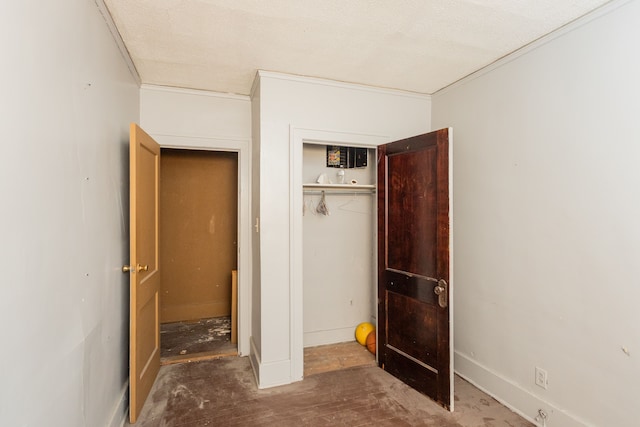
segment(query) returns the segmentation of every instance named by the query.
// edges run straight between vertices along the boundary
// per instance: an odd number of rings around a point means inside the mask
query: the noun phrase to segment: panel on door
[[[379,363],[382,368],[449,409],[453,409],[453,370],[451,366],[450,285],[450,197],[449,128],[379,146],[378,153],[378,343]]]
[[[123,268],[130,272],[130,423],[135,422],[152,387],[160,367],[159,298],[160,281],[159,264],[159,188],[160,146],[138,126],[132,123],[130,129],[130,265]]]

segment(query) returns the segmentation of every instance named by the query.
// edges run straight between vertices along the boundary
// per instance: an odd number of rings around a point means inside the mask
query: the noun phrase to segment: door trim
[[[450,368],[451,372],[450,379],[450,411],[453,412],[455,403],[454,392],[455,369],[454,352],[454,296],[455,286],[451,286],[455,283],[454,272],[454,222],[453,189],[454,185],[453,176],[454,159],[453,154],[453,128],[448,126],[448,157],[449,161],[448,165],[449,195],[449,284],[448,288],[449,308],[449,326]]]
[[[251,157],[250,140],[243,139],[190,137],[151,133],[150,135],[160,144],[161,148],[188,150],[217,151],[234,152],[238,153],[238,252],[237,256],[238,286],[238,356],[248,356],[250,352],[251,318],[251,285],[252,269],[251,246],[251,233],[252,229],[250,205],[251,183]]]
[[[304,367],[303,316],[303,218],[301,206],[303,205],[303,170],[303,144],[343,145],[366,148],[374,148],[391,140],[391,136],[340,131],[313,129],[290,126],[290,133],[290,228],[289,258],[290,274],[290,356],[291,382],[302,380]],[[377,294],[377,283],[376,288],[371,290]]]

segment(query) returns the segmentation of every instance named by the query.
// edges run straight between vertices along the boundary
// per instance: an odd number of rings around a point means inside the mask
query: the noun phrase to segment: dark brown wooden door
[[[409,385],[432,398],[446,408],[452,409],[452,376],[450,340],[450,237],[449,128],[383,145],[378,148],[378,348],[380,366]]]

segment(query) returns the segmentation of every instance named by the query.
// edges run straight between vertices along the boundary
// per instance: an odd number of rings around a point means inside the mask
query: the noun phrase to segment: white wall
[[[141,102],[140,119],[142,124],[148,131],[161,137],[173,137],[197,139],[245,142],[251,140],[251,104],[248,96],[218,93],[214,92],[149,85],[143,85],[141,89]]]
[[[305,347],[350,341],[354,340],[354,330],[360,322],[375,322],[376,308],[374,297],[377,293],[376,249],[375,215],[376,197],[373,191],[353,191],[338,189],[325,190],[326,204],[331,215],[320,214],[315,210],[322,197],[318,189],[306,189],[304,194],[303,241],[303,340]],[[303,183],[315,183],[319,174],[324,173],[334,183],[338,182],[337,171],[343,172],[346,184],[355,179],[360,184],[375,184],[376,172],[375,149],[368,149],[368,164],[366,168],[339,169],[326,166],[326,146],[319,144],[304,144],[302,179]]]
[[[223,94],[213,92],[143,85],[140,91],[140,116],[141,126],[163,147],[238,152],[238,184],[239,188],[238,209],[238,349],[239,355],[246,355],[250,353],[249,347],[251,315],[251,220],[250,205],[251,183],[251,100],[246,96]]]
[[[545,40],[521,56],[515,55],[487,72],[482,72],[433,96],[433,126],[454,128],[455,278],[455,342],[457,371],[532,419],[541,407],[551,414],[546,426],[638,426],[636,409],[640,392],[640,220],[640,118],[640,58],[637,43],[640,38],[640,1],[615,2],[606,9],[609,13],[583,21],[557,37]],[[534,369],[537,365],[548,371],[548,390],[534,385]]]
[[[260,387],[267,387],[302,379],[302,259],[301,172],[303,135],[337,135],[348,140],[357,140],[359,145],[403,138],[430,130],[430,97],[425,96],[265,72],[259,72],[260,83],[253,97],[259,97],[260,113],[260,131],[259,172],[260,260],[259,273],[261,283],[260,318],[254,325],[260,329],[260,341],[253,346],[261,352],[255,355]]]
[[[0,270],[2,274],[0,305],[0,335],[3,341],[0,356],[0,424],[8,426],[117,426],[125,416],[128,369],[128,277],[120,271],[128,256],[128,123],[138,120],[139,91],[96,4],[90,0],[70,0],[50,2],[32,1],[2,2],[0,9],[0,50],[4,58],[0,74],[0,128],[2,132],[2,153],[0,157],[0,237]]]

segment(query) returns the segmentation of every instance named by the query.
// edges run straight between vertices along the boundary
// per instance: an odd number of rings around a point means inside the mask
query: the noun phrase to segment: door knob
[[[146,265],[137,264],[136,268],[134,270],[134,267],[129,265],[123,265],[122,270],[123,273],[134,272],[148,271],[149,267]]]
[[[444,279],[440,279],[437,286],[434,288],[434,292],[438,297],[438,303],[441,308],[446,308],[448,304],[448,284]]]

